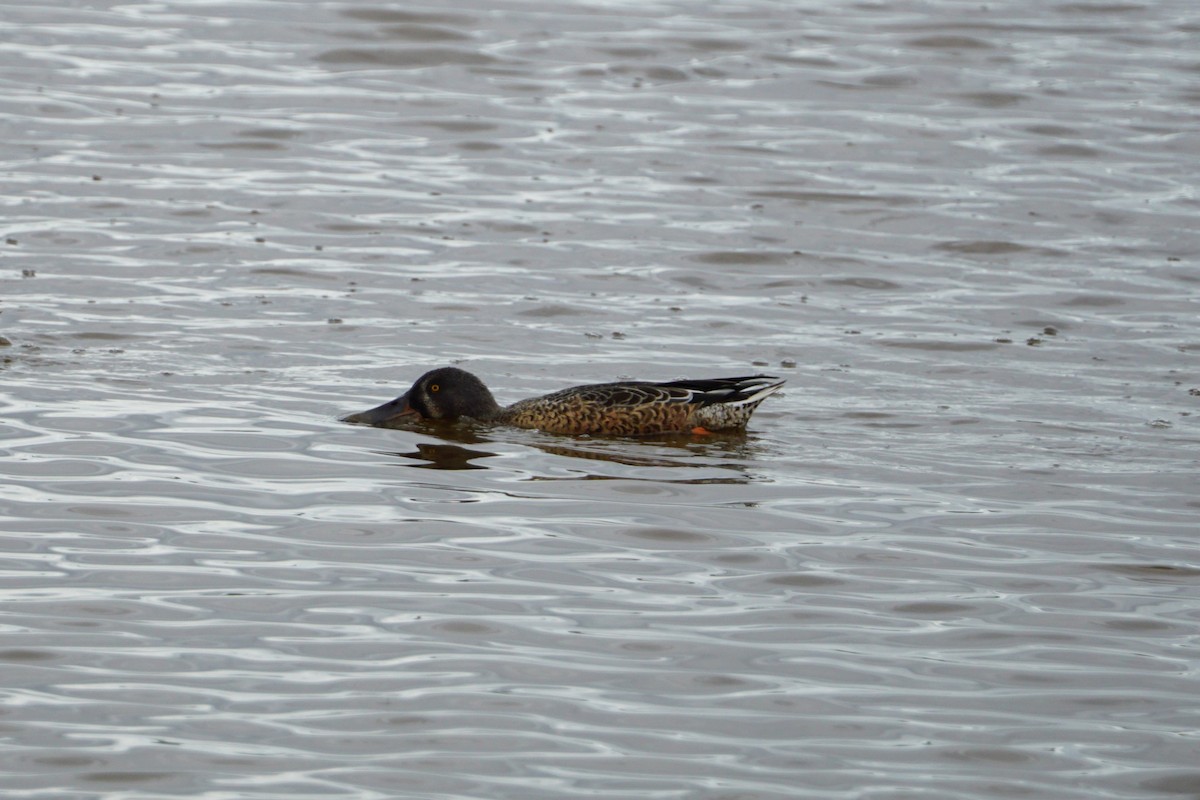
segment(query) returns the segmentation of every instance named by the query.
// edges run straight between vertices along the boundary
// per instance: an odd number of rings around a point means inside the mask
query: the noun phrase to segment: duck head
[[[341,421],[379,426],[385,426],[404,417],[414,417],[418,419],[453,420],[463,417],[485,420],[498,415],[500,408],[491,393],[479,378],[468,372],[454,367],[446,367],[430,371],[420,377],[407,392],[397,398],[372,409],[343,417]]]

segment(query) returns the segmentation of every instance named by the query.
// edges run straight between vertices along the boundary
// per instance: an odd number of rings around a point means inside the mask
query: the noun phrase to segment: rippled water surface
[[[1192,2],[617,2],[405,4],[220,0],[208,3],[0,3],[0,554],[0,754],[5,798],[354,798],[998,799],[1200,797],[1199,591],[1200,14]],[[504,403],[582,382],[777,373],[789,386],[759,408],[745,436],[591,440],[496,428],[373,430],[336,421],[398,394],[423,370],[450,362],[479,373]]]

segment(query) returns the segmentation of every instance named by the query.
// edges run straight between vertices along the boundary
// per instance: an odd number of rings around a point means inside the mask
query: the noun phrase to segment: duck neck
[[[504,409],[500,407],[489,390],[484,386],[481,391],[471,397],[467,406],[461,410],[461,414],[481,421],[494,419],[502,415]]]

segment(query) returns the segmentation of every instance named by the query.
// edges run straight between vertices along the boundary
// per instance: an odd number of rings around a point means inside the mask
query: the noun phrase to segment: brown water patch
[[[455,144],[455,146],[462,150],[472,152],[477,152],[492,151],[502,149],[501,145],[492,142],[482,141],[466,141]]]
[[[1102,623],[1102,627],[1113,630],[1127,632],[1141,633],[1172,630],[1174,626],[1153,620],[1120,619],[1122,620],[1110,620]]]
[[[863,78],[860,84],[861,88],[878,89],[895,89],[915,85],[918,79],[913,75],[904,72],[888,71]]]
[[[675,40],[677,43],[682,44],[692,49],[706,51],[724,51],[743,50],[748,47],[748,43],[738,40],[731,40],[707,37],[702,38],[686,38]]]
[[[939,755],[950,759],[971,762],[985,762],[1001,764],[1016,764],[1025,763],[1034,760],[1034,755],[1010,748],[963,748],[943,752]]]
[[[143,512],[135,507],[113,504],[111,505],[89,505],[69,506],[67,510],[82,517],[130,518],[138,518]]]
[[[960,352],[983,351],[997,349],[1000,345],[995,342],[964,342],[919,340],[873,339],[872,343],[887,347],[906,348],[910,349],[952,352]]]
[[[431,717],[412,715],[398,715],[389,717],[383,720],[386,724],[399,727],[404,726],[425,725],[431,722]]]
[[[747,251],[715,251],[691,256],[691,260],[702,263],[720,265],[747,265],[780,264],[785,263],[793,257],[791,253],[777,252]]]
[[[377,225],[342,221],[344,222],[323,222],[315,225],[315,229],[336,233],[357,233],[362,232],[381,233],[381,228]]]
[[[889,291],[900,290],[904,288],[902,285],[885,279],[865,277],[847,277],[826,279],[822,282],[828,285],[849,287],[863,289]]]
[[[50,766],[69,768],[77,768],[98,765],[104,763],[103,759],[85,757],[83,756],[64,755],[62,756],[52,756],[38,757],[31,760],[35,763],[44,764]]]
[[[1082,145],[1068,144],[1061,144],[1038,148],[1036,152],[1041,155],[1047,156],[1064,157],[1094,158],[1102,155],[1101,151],[1094,148]]]
[[[599,52],[605,53],[622,58],[645,58],[660,56],[660,51],[654,48],[630,46],[621,46],[619,47],[600,48]]]
[[[854,193],[798,190],[756,190],[748,193],[752,197],[768,198],[789,200],[798,203],[882,203],[890,206],[912,204],[916,199],[897,195],[862,194]]]
[[[706,675],[693,678],[694,683],[700,686],[721,689],[729,689],[753,685],[751,682],[731,675]]]
[[[1146,11],[1146,6],[1138,4],[1104,3],[1070,3],[1051,7],[1060,13],[1105,15]]]
[[[959,95],[965,100],[975,105],[987,108],[1003,108],[1012,106],[1030,98],[1025,95],[1015,93],[995,92],[977,92],[973,93],[966,93]]]
[[[207,143],[201,142],[199,146],[210,149],[219,150],[239,150],[251,152],[256,151],[276,151],[283,150],[285,146],[276,142],[268,141],[232,141],[228,142]]]
[[[690,80],[690,76],[686,73],[673,67],[657,66],[645,68],[639,72],[647,79],[656,82],[679,82]]]
[[[476,224],[480,227],[501,233],[512,233],[527,234],[539,232],[540,228],[526,223],[513,222],[484,221]]]
[[[1178,583],[1187,584],[1200,582],[1200,568],[1189,566],[1162,564],[1097,564],[1096,568],[1104,571],[1111,572],[1157,583]]]
[[[677,543],[693,543],[706,542],[712,540],[709,536],[691,531],[665,528],[632,528],[624,532],[628,537],[647,541]]]
[[[947,34],[945,35],[932,35],[910,39],[905,42],[908,46],[935,49],[955,50],[974,49],[993,49],[993,44],[974,37]]]
[[[965,616],[978,612],[974,606],[963,604],[931,601],[929,602],[918,602],[898,604],[893,606],[893,610],[900,613],[927,616]]]
[[[281,140],[290,140],[302,136],[304,132],[296,130],[279,128],[259,128],[240,131],[237,135],[258,138],[263,138]]]
[[[437,623],[433,626],[435,629],[455,634],[464,634],[474,636],[483,636],[498,633],[498,629],[492,626],[475,622],[460,620],[455,620]]]
[[[834,58],[826,56],[799,56],[773,53],[763,56],[765,60],[777,63],[789,65],[817,68],[834,68],[839,66],[839,62]]]
[[[338,13],[345,17],[373,22],[396,23],[470,25],[475,24],[475,18],[470,15],[440,12],[418,11],[407,11],[395,9],[367,8],[355,8],[353,9],[339,9]]]
[[[934,245],[934,249],[973,255],[1004,255],[1008,254],[1034,252],[1035,248],[1009,241],[989,240],[962,240],[942,242]]]
[[[312,279],[325,280],[339,280],[340,276],[329,275],[323,273],[304,270],[291,267],[257,267],[249,271],[253,274],[258,274],[297,278],[308,280]]]
[[[593,313],[577,307],[561,305],[543,305],[538,307],[522,310],[517,312],[517,316],[537,318],[571,317],[585,315]]]
[[[844,583],[842,579],[813,574],[792,574],[772,576],[766,579],[763,583],[797,589],[806,589],[824,586],[836,585]]]
[[[438,128],[448,132],[473,133],[496,130],[500,126],[494,123],[475,120],[425,120],[415,124]]]
[[[891,413],[881,412],[851,411],[853,412],[844,412],[841,416],[845,418],[852,419],[876,420],[893,418],[897,415]]]
[[[1187,795],[1193,798],[1200,797],[1200,772],[1181,772],[1142,781],[1137,785],[1145,790],[1181,795]]]
[[[407,25],[390,25],[379,29],[379,33],[384,37],[397,40],[420,42],[457,41],[470,40],[470,36],[459,31],[443,27],[417,24],[409,24]]]
[[[1120,306],[1125,304],[1125,300],[1119,297],[1098,295],[1080,295],[1059,302],[1059,305],[1070,307],[1099,308]]]
[[[137,783],[155,781],[175,777],[176,773],[156,772],[143,772],[113,771],[111,772],[95,772],[81,775],[82,779],[100,783]]]
[[[484,53],[445,47],[429,47],[425,48],[341,48],[327,51],[316,56],[317,63],[338,66],[381,66],[416,69],[449,65],[478,66],[496,63],[497,59]]]
[[[72,338],[84,340],[111,341],[133,341],[142,337],[135,335],[121,334],[110,332],[85,331],[72,334]]]
[[[51,660],[58,658],[56,654],[48,651],[28,649],[9,649],[5,650],[0,650],[0,660],[15,662],[33,662]]]
[[[1044,136],[1050,136],[1062,138],[1075,138],[1081,135],[1079,131],[1075,129],[1059,125],[1047,124],[1028,125],[1024,128],[1027,132]]]

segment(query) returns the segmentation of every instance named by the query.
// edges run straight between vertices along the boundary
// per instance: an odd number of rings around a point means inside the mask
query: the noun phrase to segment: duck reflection
[[[414,468],[444,470],[463,470],[488,469],[485,465],[472,463],[474,459],[493,457],[498,453],[481,450],[476,450],[452,444],[417,443],[415,452],[398,452],[393,454],[421,463],[405,464]]]
[[[675,434],[636,439],[553,436],[536,432],[515,432],[508,428],[502,442],[530,447],[549,455],[575,459],[604,462],[639,468],[694,468],[730,470],[728,477],[681,480],[685,483],[749,483],[752,479],[744,463],[762,458],[762,447],[756,443],[757,439],[741,431],[701,436]],[[421,469],[450,470],[475,470],[490,468],[487,464],[475,462],[500,456],[498,452],[479,446],[497,442],[489,434],[494,426],[466,422],[442,423],[423,421],[404,427],[414,432],[435,436],[444,441],[416,443],[413,451],[387,453],[406,459],[401,465]],[[629,475],[574,475],[568,478],[539,475],[531,472],[528,480],[632,479]]]

